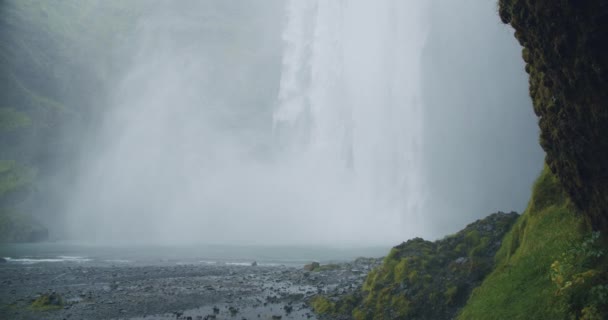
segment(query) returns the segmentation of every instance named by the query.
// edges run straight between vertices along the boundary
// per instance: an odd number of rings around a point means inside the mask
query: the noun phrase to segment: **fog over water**
[[[333,1],[163,1],[132,3],[145,6],[134,30],[115,56],[123,60],[108,95],[100,124],[83,144],[81,165],[73,169],[77,178],[64,197],[66,238],[101,243],[191,243],[289,245],[391,245],[416,236],[435,238],[461,229],[464,225],[498,210],[523,210],[528,199],[530,186],[543,163],[519,48],[509,29],[499,23],[494,1],[465,1],[456,5],[448,1],[355,0]]]

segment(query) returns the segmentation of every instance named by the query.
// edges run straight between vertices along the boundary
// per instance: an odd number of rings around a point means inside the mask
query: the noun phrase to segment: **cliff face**
[[[546,152],[546,163],[557,177],[574,203],[591,221],[595,229],[608,230],[608,142],[608,1],[582,0],[549,1],[545,0],[499,0],[499,17],[515,29],[515,36],[523,47],[522,56],[526,63],[526,70],[529,74],[530,95],[533,100],[534,110],[538,117],[541,131],[540,144]]]
[[[39,1],[0,1],[0,238],[0,242],[42,241],[48,237],[48,231],[41,223],[48,224],[58,219],[57,214],[60,203],[58,196],[70,182],[72,169],[78,161],[79,139],[88,135],[95,124],[96,108],[103,103],[99,93],[105,91],[104,75],[112,68],[103,49],[108,49],[117,32],[123,29],[129,12],[114,4],[105,4],[89,1],[65,1],[54,3]],[[107,19],[107,24],[99,23],[102,18]]]
[[[503,246],[496,256],[497,266],[479,288],[475,289],[459,318],[464,319],[492,318],[497,319],[529,318],[538,319],[605,319],[608,315],[608,261],[604,251],[607,241],[605,232],[608,228],[608,183],[606,176],[608,164],[608,49],[608,1],[577,0],[563,1],[499,0],[499,13],[501,20],[515,28],[515,36],[523,47],[522,56],[529,74],[529,89],[541,131],[540,144],[546,152],[547,167],[537,181],[527,210],[503,241]],[[590,232],[594,229],[604,232]]]

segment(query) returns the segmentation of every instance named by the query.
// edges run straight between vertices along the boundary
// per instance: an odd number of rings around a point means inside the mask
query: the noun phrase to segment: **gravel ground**
[[[274,266],[244,266],[193,264],[187,265],[149,265],[76,263],[64,262],[40,263],[27,265],[10,263],[0,263],[0,319],[190,319],[194,320],[217,319],[317,319],[306,303],[309,299],[319,293],[334,295],[346,294],[360,287],[368,271],[379,263],[379,259],[362,259],[353,262],[334,265],[332,270],[310,272],[298,267]],[[65,302],[60,309],[42,311],[32,308],[32,302],[41,295],[54,293],[61,295]]]

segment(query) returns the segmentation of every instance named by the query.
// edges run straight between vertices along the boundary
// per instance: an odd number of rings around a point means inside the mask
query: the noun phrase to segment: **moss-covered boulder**
[[[608,229],[608,151],[608,1],[588,0],[566,0],[562,1],[542,0],[499,0],[499,14],[503,22],[511,25],[515,30],[515,36],[523,47],[522,57],[526,64],[525,70],[529,73],[529,88],[541,130],[540,143],[546,153],[546,162],[574,203],[592,222],[595,229]]]
[[[34,300],[31,305],[32,309],[39,311],[43,311],[59,309],[63,308],[65,301],[62,296],[57,293],[53,292],[53,293],[41,295]]]
[[[302,268],[307,271],[312,271],[319,268],[320,267],[320,263],[318,262],[313,262],[309,264],[307,264]]]
[[[326,297],[317,297],[310,303],[318,313],[329,315],[333,318],[378,319],[452,319],[464,304],[473,288],[479,285],[486,275],[491,272],[494,264],[494,255],[500,247],[502,238],[518,217],[517,213],[505,213],[499,212],[470,224],[458,233],[434,242],[424,240],[420,238],[411,239],[393,248],[381,266],[369,273],[360,293],[331,300]]]

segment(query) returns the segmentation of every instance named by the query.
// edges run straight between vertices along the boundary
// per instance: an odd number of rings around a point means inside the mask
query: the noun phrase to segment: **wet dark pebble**
[[[4,279],[0,288],[0,319],[39,319],[42,315],[29,308],[31,301],[41,293],[52,291],[56,292],[66,299],[65,305],[57,310],[45,312],[43,319],[65,319],[69,316],[75,319],[105,319],[109,318],[134,319],[161,319],[204,320],[269,318],[276,319],[315,319],[314,315],[308,306],[308,300],[317,293],[337,296],[350,293],[359,288],[367,274],[358,270],[370,270],[380,260],[370,260],[363,264],[351,263],[340,264],[335,270],[309,272],[297,267],[271,266],[181,265],[101,265],[90,264],[76,265],[69,263],[42,263],[31,265],[19,265],[5,262],[0,267],[0,279]]]

